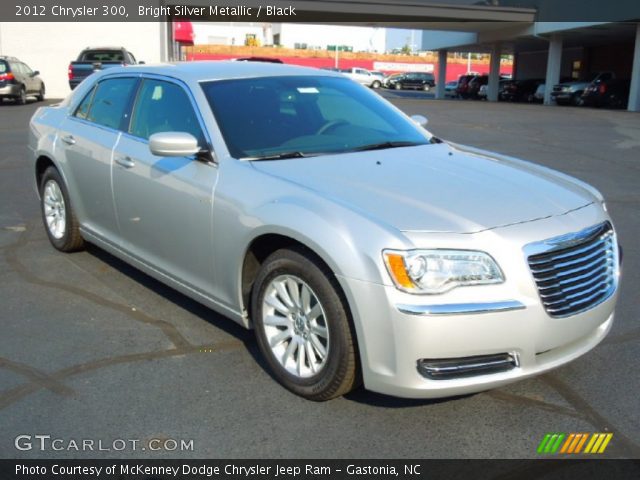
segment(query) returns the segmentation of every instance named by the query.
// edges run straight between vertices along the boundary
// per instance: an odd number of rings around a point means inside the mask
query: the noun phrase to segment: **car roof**
[[[284,76],[299,75],[344,77],[337,73],[320,69],[267,62],[219,61],[193,61],[191,62],[181,62],[158,64],[150,64],[110,68],[103,71],[103,75],[108,75],[120,73],[133,73],[163,75],[187,81],[196,82],[211,80],[219,80],[239,78],[253,78],[269,76]]]
[[[125,50],[125,48],[120,46],[101,46],[93,47],[89,46],[91,47],[87,47],[82,51],[91,50]]]

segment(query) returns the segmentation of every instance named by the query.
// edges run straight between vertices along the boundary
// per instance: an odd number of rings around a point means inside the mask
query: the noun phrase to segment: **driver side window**
[[[140,138],[147,139],[154,133],[167,132],[184,132],[189,133],[197,139],[200,146],[205,144],[203,133],[191,103],[185,91],[179,86],[173,83],[151,79],[146,79],[140,88],[133,112],[129,133]]]

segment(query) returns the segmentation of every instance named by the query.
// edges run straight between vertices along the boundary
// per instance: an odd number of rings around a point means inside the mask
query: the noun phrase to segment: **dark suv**
[[[45,90],[44,82],[39,77],[39,72],[35,71],[15,57],[0,56],[0,102],[5,98],[11,98],[18,104],[25,104],[27,96],[32,95],[39,101],[44,100]]]
[[[416,89],[428,91],[435,86],[435,79],[433,74],[420,72],[409,72],[389,79],[387,83],[388,88],[393,88],[398,90],[405,89]]]

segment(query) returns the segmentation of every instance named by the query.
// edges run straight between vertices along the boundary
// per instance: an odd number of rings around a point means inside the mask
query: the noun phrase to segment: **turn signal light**
[[[405,265],[403,257],[400,255],[392,253],[386,253],[385,255],[390,272],[398,284],[405,288],[410,288],[414,287],[414,284],[408,275]]]

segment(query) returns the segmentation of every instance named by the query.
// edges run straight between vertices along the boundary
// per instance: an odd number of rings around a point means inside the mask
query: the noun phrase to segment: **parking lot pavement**
[[[291,458],[470,458],[535,458],[537,445],[547,432],[614,432],[604,457],[640,457],[640,414],[638,371],[640,364],[640,329],[638,325],[640,267],[640,115],[634,113],[479,102],[441,101],[405,97],[392,99],[406,113],[426,115],[431,130],[442,138],[528,159],[558,169],[594,184],[605,194],[624,247],[624,275],[616,322],[608,338],[597,348],[576,361],[549,374],[484,393],[453,399],[425,401],[395,399],[359,390],[343,398],[319,404],[295,397],[271,379],[258,356],[252,334],[94,247],[76,254],[60,254],[48,244],[39,216],[26,149],[28,120],[38,104],[0,107],[0,458],[116,458],[120,457],[225,458],[278,457]],[[120,452],[116,439],[155,439],[185,440],[187,450],[160,451],[134,450],[131,442]],[[13,444],[17,435],[46,435],[63,440],[60,451],[34,449],[18,451]],[[78,451],[69,447],[69,440],[94,440],[94,450]],[[98,442],[109,450],[96,451]]]

